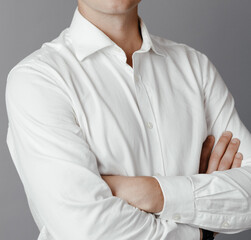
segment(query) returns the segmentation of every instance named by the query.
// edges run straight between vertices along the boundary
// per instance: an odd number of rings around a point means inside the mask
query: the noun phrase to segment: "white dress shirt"
[[[199,240],[199,227],[222,233],[235,233],[251,228],[251,135],[240,119],[234,105],[234,99],[214,66],[205,55],[186,45],[178,43],[150,34],[141,18],[140,23],[143,40],[141,48],[133,53],[133,68],[127,64],[125,52],[97,27],[82,16],[76,8],[70,27],[63,30],[57,38],[44,44],[13,67],[8,75],[6,90],[6,103],[9,122],[7,140],[9,151],[22,181],[30,208],[35,221],[40,230],[39,240],[127,240],[131,239],[154,240]],[[132,206],[122,199],[113,196],[109,187],[102,179],[100,174],[135,176],[154,176],[159,182],[164,195],[164,209],[159,215],[147,213]],[[223,171],[216,171],[211,174],[198,174],[202,144],[209,134],[214,135],[216,143],[224,130],[232,131],[233,135],[241,140],[239,151],[243,154],[242,167]]]

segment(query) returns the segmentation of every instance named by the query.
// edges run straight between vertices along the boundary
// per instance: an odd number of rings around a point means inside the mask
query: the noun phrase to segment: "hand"
[[[102,175],[103,180],[108,184],[111,190],[113,195],[118,197],[126,201],[131,205],[136,207],[144,211],[152,213],[159,212],[162,210],[164,202],[164,198],[160,187],[158,182],[155,178],[148,176],[141,176],[133,177],[113,175]]]
[[[214,136],[211,135],[207,137],[207,138],[204,142],[202,148],[200,162],[199,173],[204,173],[209,174],[213,172],[214,171],[220,171],[227,170],[233,168],[240,167],[242,162],[243,156],[240,152],[237,152],[240,144],[240,140],[237,138],[233,138],[232,140],[232,133],[229,131],[227,131],[222,134],[213,151],[212,150],[214,143]]]
[[[226,170],[232,168],[240,167],[243,157],[241,153],[237,152],[240,144],[240,140],[236,138],[232,138],[232,133],[226,130],[220,138],[215,147],[213,151],[212,150],[214,143],[214,136],[209,135],[203,144],[201,154],[199,173],[204,173],[209,174],[215,171],[221,171]],[[202,240],[202,229],[200,229],[200,239]],[[215,232],[214,237],[219,233]]]

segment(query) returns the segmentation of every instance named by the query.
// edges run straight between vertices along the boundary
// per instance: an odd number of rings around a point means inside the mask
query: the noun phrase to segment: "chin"
[[[121,14],[126,13],[133,9],[139,4],[141,0],[102,0],[103,2],[103,12],[107,13],[108,14]]]
[[[83,7],[87,6],[92,9],[106,14],[123,14],[128,12],[136,8],[137,6],[141,1],[142,0],[78,0],[78,2],[79,6]]]

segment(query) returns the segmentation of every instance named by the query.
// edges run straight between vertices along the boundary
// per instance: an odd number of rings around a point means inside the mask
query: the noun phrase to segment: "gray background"
[[[149,32],[179,42],[185,43],[206,54],[216,66],[229,88],[235,99],[237,109],[242,120],[249,130],[251,130],[251,119],[250,96],[251,84],[250,78],[251,72],[250,58],[251,54],[251,33],[250,29],[251,17],[250,11],[251,7],[251,0],[246,0],[143,0],[139,7],[139,13],[146,24]],[[1,5],[0,10],[0,95],[0,151],[1,155],[0,168],[0,240],[36,240],[38,235],[38,230],[31,216],[21,182],[9,154],[6,143],[7,119],[5,105],[5,87],[7,73],[16,63],[29,54],[40,47],[42,43],[53,40],[65,28],[69,26],[77,3],[76,1],[56,0],[45,0],[41,1],[29,0],[16,1],[0,0]],[[218,235],[217,239],[251,239],[251,231],[246,231],[235,235]]]

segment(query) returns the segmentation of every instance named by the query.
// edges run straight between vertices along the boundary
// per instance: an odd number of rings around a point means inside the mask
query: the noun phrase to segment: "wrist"
[[[200,227],[200,240],[203,240],[203,231]]]
[[[112,191],[112,194],[115,196],[125,200],[130,204],[144,211],[153,213],[157,213],[161,211],[163,207],[164,203],[164,197],[160,186],[157,179],[153,177],[147,176],[138,176],[134,177],[120,176],[102,176],[103,180],[107,183]]]
[[[112,191],[113,195],[122,199],[128,202],[129,204],[138,208],[145,211],[149,210],[152,206],[152,204],[149,200],[149,181],[148,177],[140,176],[133,177],[129,176],[110,176],[106,178],[103,177],[108,184]]]
[[[151,207],[150,212],[154,213],[158,213],[162,211],[163,210],[164,202],[164,198],[162,190],[159,183],[157,179],[153,177],[150,177],[151,185],[151,190],[149,194],[150,194],[153,196],[149,199],[151,200],[150,205]]]
[[[118,187],[117,196],[118,196],[126,200],[130,204],[144,211],[152,213],[156,213],[161,211],[163,207],[164,201],[164,199],[161,188],[158,182],[154,177],[146,176],[138,176],[136,177],[129,177],[123,180],[125,180],[126,181],[122,181],[122,185]]]

